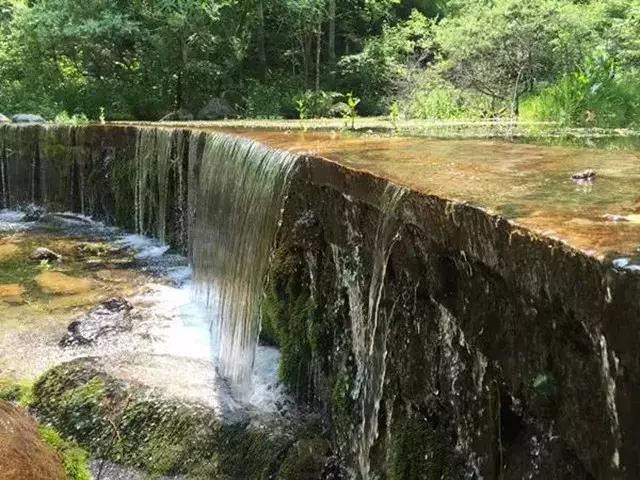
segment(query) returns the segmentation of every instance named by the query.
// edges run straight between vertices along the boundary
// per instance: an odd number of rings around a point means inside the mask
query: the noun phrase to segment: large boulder
[[[12,123],[45,123],[46,121],[41,115],[33,114],[17,114],[12,117]]]
[[[194,120],[193,114],[188,111],[183,109],[178,109],[180,110],[173,111],[162,117],[160,121],[190,121]]]
[[[10,119],[6,116],[4,114],[0,113],[0,124],[5,123],[9,123],[10,121]]]
[[[0,479],[5,480],[63,480],[67,478],[59,456],[50,447],[46,445],[40,437],[37,424],[24,410],[7,402],[0,400]]]
[[[158,362],[160,357],[140,355],[133,359],[102,359],[97,357],[80,359],[55,367],[44,374],[34,386],[32,408],[41,419],[51,424],[63,434],[76,440],[94,456],[146,472],[153,477],[183,475],[189,478],[218,478],[229,480],[274,478],[280,480],[316,478],[325,462],[323,456],[328,455],[329,445],[319,434],[315,423],[304,424],[295,416],[249,410],[224,412],[231,406],[193,399],[180,387],[171,387],[171,391],[158,385],[158,372],[151,362]],[[193,375],[194,362],[173,368],[188,368],[189,375]],[[153,379],[141,373],[141,369],[154,370]]]
[[[197,119],[200,120],[215,120],[234,117],[238,114],[235,109],[226,99],[219,97],[214,97],[198,112]]]

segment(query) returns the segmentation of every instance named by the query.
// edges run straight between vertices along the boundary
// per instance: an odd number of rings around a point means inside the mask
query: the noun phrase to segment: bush
[[[307,118],[321,118],[333,116],[335,115],[334,108],[336,101],[342,97],[342,94],[335,92],[329,92],[321,90],[317,91],[309,90],[300,95],[296,100],[301,102],[305,109],[305,114]]]
[[[297,81],[287,78],[276,78],[266,84],[256,82],[249,86],[245,101],[246,105],[244,113],[246,117],[265,119],[292,118],[297,118],[295,99],[300,98],[300,92],[304,90]]]
[[[55,123],[62,124],[81,125],[90,123],[88,118],[84,113],[71,115],[66,111],[62,111],[55,116],[54,121]]]
[[[407,105],[407,116],[414,118],[433,120],[474,119],[495,116],[500,110],[494,106],[488,98],[471,92],[465,92],[444,81],[428,76],[422,79],[416,79],[417,85],[413,87],[407,95],[408,98],[402,100],[401,104]]]
[[[0,380],[0,399],[11,402],[17,403],[24,407],[28,407],[31,403],[33,399],[33,382],[26,380],[15,382],[13,382],[6,380]]]

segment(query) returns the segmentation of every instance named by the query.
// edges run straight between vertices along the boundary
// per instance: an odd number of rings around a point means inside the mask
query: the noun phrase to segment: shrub
[[[288,118],[297,118],[295,99],[300,98],[300,93],[303,89],[298,82],[289,78],[276,78],[267,83],[260,83],[256,82],[249,86],[245,100],[246,107],[244,113],[246,117],[267,119]]]
[[[57,114],[54,119],[54,123],[63,124],[80,125],[90,123],[88,118],[84,113],[70,115],[68,112],[63,110],[63,111]]]

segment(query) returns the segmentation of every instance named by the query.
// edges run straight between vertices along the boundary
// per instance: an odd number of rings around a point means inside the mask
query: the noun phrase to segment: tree
[[[583,55],[580,39],[588,35],[588,31],[578,21],[576,6],[567,2],[552,0],[543,0],[535,2],[522,2],[518,0],[499,0],[492,2],[472,0],[459,9],[458,14],[441,22],[436,29],[436,42],[440,47],[443,60],[442,69],[444,76],[459,88],[473,90],[491,98],[496,105],[510,104],[513,115],[518,114],[518,106],[521,95],[532,90],[536,82],[548,81],[572,68]]]

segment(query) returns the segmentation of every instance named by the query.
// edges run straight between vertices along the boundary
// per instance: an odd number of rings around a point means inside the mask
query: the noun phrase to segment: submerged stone
[[[2,243],[0,246],[0,261],[8,259],[16,256],[20,251],[19,246],[13,243]]]
[[[21,297],[25,291],[24,285],[19,284],[0,284],[0,299],[11,303],[16,302],[22,301]]]
[[[46,293],[62,295],[67,295],[85,293],[91,291],[95,286],[95,282],[90,279],[73,277],[60,272],[46,271],[37,275],[34,279],[39,288]]]
[[[65,335],[60,341],[60,346],[65,347],[80,345],[88,345],[107,335],[130,329],[130,324],[129,313],[133,308],[129,302],[123,298],[111,298],[92,309],[86,314],[72,322],[68,327]]]

